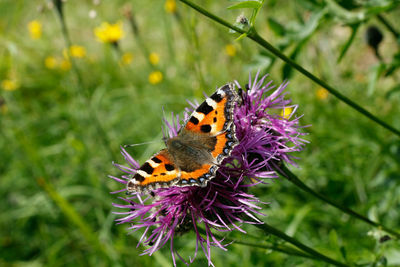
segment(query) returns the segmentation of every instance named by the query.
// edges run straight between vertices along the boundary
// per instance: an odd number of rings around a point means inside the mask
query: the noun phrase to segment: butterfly
[[[126,188],[128,194],[139,192],[151,191],[160,188],[166,188],[174,186],[196,186],[205,187],[210,180],[214,178],[219,167],[223,160],[230,155],[233,149],[239,142],[236,136],[236,130],[234,122],[234,110],[236,106],[240,104],[241,100],[235,88],[233,83],[228,83],[218,89],[200,105],[197,108],[190,116],[183,127],[179,131],[177,136],[170,138],[165,141],[166,147],[154,155],[141,166],[134,175],[129,178]]]

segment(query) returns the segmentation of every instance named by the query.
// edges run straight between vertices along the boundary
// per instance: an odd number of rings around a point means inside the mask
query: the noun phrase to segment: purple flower
[[[213,231],[227,232],[235,230],[245,233],[241,224],[262,224],[254,215],[263,215],[260,211],[260,204],[265,204],[249,192],[249,188],[258,184],[265,183],[265,179],[277,177],[275,170],[282,161],[293,165],[294,157],[289,153],[301,150],[306,141],[300,137],[305,134],[299,132],[299,117],[294,116],[297,106],[284,99],[284,90],[288,83],[281,84],[275,91],[271,80],[263,86],[266,76],[258,80],[258,74],[253,81],[249,77],[249,84],[245,90],[241,90],[242,104],[235,109],[235,119],[236,133],[239,143],[233,150],[230,156],[224,160],[217,172],[216,177],[209,181],[206,187],[193,186],[189,187],[174,187],[157,189],[146,195],[137,193],[128,197],[120,198],[126,203],[113,205],[127,210],[119,213],[125,217],[118,219],[119,223],[128,223],[133,231],[142,229],[143,233],[138,243],[149,246],[143,253],[151,255],[169,241],[173,260],[175,266],[177,256],[187,264],[192,263],[200,246],[208,260],[208,264],[212,266],[210,247],[215,246],[225,250],[226,244],[214,236]],[[174,238],[191,230],[195,232],[197,243],[193,258],[186,263],[174,248]],[[124,184],[135,174],[140,165],[122,147],[122,153],[128,165],[124,166],[118,164],[114,165],[126,174],[119,178],[111,176],[115,180]],[[181,126],[177,115],[171,123],[166,122],[167,134],[170,138],[176,136]],[[185,118],[196,108],[197,104],[191,104],[190,108],[186,109]],[[281,114],[285,109],[293,111],[289,114]],[[241,88],[237,82],[236,87]],[[127,190],[123,189],[114,193]]]

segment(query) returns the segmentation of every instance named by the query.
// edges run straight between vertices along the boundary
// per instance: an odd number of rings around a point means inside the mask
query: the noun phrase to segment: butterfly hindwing
[[[163,149],[158,153],[148,160],[139,168],[134,176],[128,181],[127,188],[128,192],[137,191],[141,191],[145,188],[148,190],[152,190],[157,188],[166,187],[170,186],[177,182],[179,178],[179,171],[173,162],[172,158],[167,149]]]

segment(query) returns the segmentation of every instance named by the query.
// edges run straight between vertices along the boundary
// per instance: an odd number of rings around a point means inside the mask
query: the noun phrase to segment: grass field
[[[128,234],[127,225],[115,225],[120,209],[113,207],[124,194],[109,194],[124,187],[106,176],[121,174],[111,162],[125,163],[119,151],[121,145],[148,142],[152,143],[127,149],[141,164],[162,147],[162,118],[173,112],[181,115],[189,100],[203,101],[203,92],[209,95],[218,87],[235,79],[242,85],[247,84],[249,75],[269,73],[276,86],[288,78],[288,97],[299,106],[297,113],[308,134],[305,138],[309,143],[302,152],[296,154],[298,168],[290,168],[307,185],[331,199],[395,230],[400,230],[400,140],[398,136],[376,124],[345,104],[249,39],[235,40],[238,36],[178,1],[174,10],[174,1],[112,1],[65,1],[62,6],[70,42],[67,46],[56,8],[52,1],[1,0],[0,5],[0,197],[0,266],[172,266],[169,244],[151,256],[139,256],[145,247],[136,247],[141,233]],[[399,43],[392,32],[374,15],[369,15],[359,24],[350,47],[339,63],[338,58],[351,34],[350,18],[341,15],[367,11],[374,4],[383,6],[381,14],[400,31],[395,22],[400,14],[400,7],[388,1],[371,1],[355,9],[344,4],[346,11],[333,1],[266,1],[257,16],[255,26],[259,34],[308,70],[395,128],[400,129],[400,109],[399,70],[385,76],[383,69],[394,62],[399,53]],[[387,242],[379,242],[386,233],[342,212],[306,193],[284,179],[275,179],[271,183],[253,188],[251,192],[269,205],[263,205],[264,221],[324,254],[353,266],[400,266],[400,244],[393,235]],[[226,251],[212,248],[212,260],[215,266],[328,266],[323,262],[266,249],[232,243]],[[241,13],[250,18],[252,9],[226,9],[234,3],[227,1],[195,1],[201,6],[232,23]],[[243,225],[248,234],[234,232],[230,236],[248,242],[263,244],[284,244],[278,238],[266,235],[251,225]],[[365,43],[364,33],[371,24],[377,26],[385,36],[379,47],[381,59],[377,58],[372,48]],[[175,239],[175,246],[185,259],[193,255],[195,240],[192,232]],[[104,21],[115,27],[108,42],[99,32]],[[200,251],[192,266],[207,266],[207,260]],[[138,31],[132,31],[131,15],[135,21]]]

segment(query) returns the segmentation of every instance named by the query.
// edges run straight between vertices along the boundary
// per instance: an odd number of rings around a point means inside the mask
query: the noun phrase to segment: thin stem
[[[154,70],[155,68],[150,61],[149,58],[150,53],[144,41],[143,40],[139,30],[139,28],[132,10],[130,8],[126,10],[124,14],[127,19],[128,19],[131,30],[133,35],[136,40],[140,50],[141,50],[146,59],[146,63],[147,63],[150,69]]]
[[[310,79],[317,84],[321,86],[327,90],[336,97],[371,120],[397,135],[400,136],[400,130],[393,127],[377,117],[348,98],[340,93],[330,85],[320,79],[286,56],[259,35],[253,27],[248,31],[245,31],[237,27],[217,16],[188,0],[179,0],[212,20],[233,30],[239,33],[244,34],[251,39],[284,61],[289,65]]]
[[[373,221],[362,215],[348,208],[337,203],[312,189],[305,184],[294,174],[284,165],[283,165],[275,169],[279,174],[298,187],[304,191],[309,193],[323,201],[337,208],[347,214],[363,221],[375,227],[381,228],[383,230],[399,238],[400,238],[400,233],[397,232],[377,222]]]
[[[213,233],[213,236],[221,240],[223,240],[227,242],[233,242],[233,244],[237,244],[252,247],[263,249],[267,249],[283,253],[294,256],[296,256],[313,259],[315,260],[319,260],[321,259],[316,259],[310,255],[292,247],[284,246],[286,245],[272,244],[270,245],[255,243],[243,241],[239,239],[234,238],[226,237],[216,234]],[[202,228],[198,228],[198,231],[202,234],[206,235],[206,231]]]
[[[89,115],[94,124],[104,146],[107,151],[112,159],[116,159],[117,157],[113,150],[111,148],[109,139],[107,134],[103,128],[95,113],[94,113],[89,102],[89,93],[87,89],[84,85],[83,79],[78,67],[77,66],[75,60],[71,57],[69,57],[71,64],[73,70],[77,78],[79,87],[77,91],[81,95],[83,90],[85,95],[82,97],[86,103],[85,103],[87,107]],[[62,9],[62,2],[58,1],[55,1],[58,8],[56,8],[57,13],[61,26],[61,28],[65,43],[68,49],[72,44],[67,26],[64,17]]]
[[[400,33],[386,20],[383,16],[379,14],[380,15],[377,15],[378,20],[390,31],[395,38],[396,40],[400,38]]]
[[[234,242],[234,244],[236,244],[263,249],[267,249],[287,254],[289,255],[302,257],[306,258],[315,259],[315,258],[308,254],[296,249],[289,247],[281,245],[274,244],[270,245],[261,244],[249,242],[244,241],[233,238],[229,238],[225,237],[224,240],[230,242]],[[215,237],[222,239],[223,237],[214,234]],[[316,260],[320,260],[318,257]]]
[[[283,232],[271,226],[264,222],[263,224],[255,224],[254,226],[258,228],[264,232],[264,233],[273,235],[282,239],[288,242],[307,253],[314,257],[316,258],[314,259],[319,259],[336,266],[344,266],[348,267],[349,265],[343,263],[335,260],[309,247],[305,245],[296,239],[291,237],[287,235]]]

